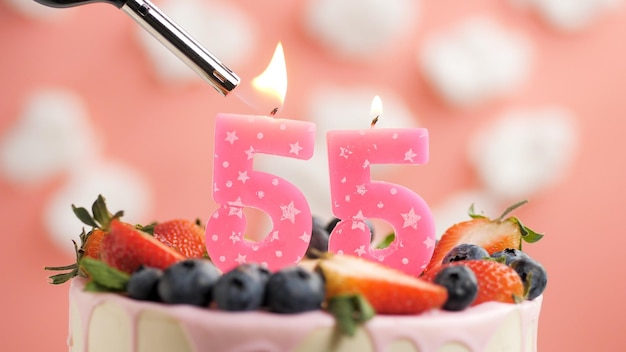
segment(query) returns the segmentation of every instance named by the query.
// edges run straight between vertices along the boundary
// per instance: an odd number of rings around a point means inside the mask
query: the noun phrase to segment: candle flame
[[[286,66],[283,48],[281,42],[279,42],[274,52],[272,59],[263,73],[253,79],[252,84],[255,89],[275,99],[279,105],[283,104],[285,98],[287,87],[287,77]]]
[[[381,98],[377,95],[373,98],[371,105],[370,113],[370,117],[372,118],[371,124],[371,128],[372,127],[377,123],[379,118],[382,114],[383,110],[382,102]]]

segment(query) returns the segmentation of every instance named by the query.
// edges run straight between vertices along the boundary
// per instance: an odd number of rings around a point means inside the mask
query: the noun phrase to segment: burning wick
[[[373,128],[376,124],[378,122],[379,116],[377,116],[373,119],[372,119],[370,127]]]
[[[270,116],[274,117],[278,111],[278,107],[275,107],[272,111],[271,109]]]

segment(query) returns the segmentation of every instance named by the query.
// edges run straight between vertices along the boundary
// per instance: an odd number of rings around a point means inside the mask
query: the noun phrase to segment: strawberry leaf
[[[503,221],[507,215],[516,209],[525,204],[529,201],[526,200],[523,200],[513,204],[505,209],[503,213],[498,217],[496,221]]]
[[[74,213],[79,219],[82,222],[87,225],[92,227],[93,228],[97,228],[99,227],[92,217],[86,209],[82,207],[77,207],[73,205],[72,204],[72,209]]]
[[[481,218],[485,218],[487,217],[481,214],[477,214],[475,211],[474,207],[474,203],[472,203],[469,208],[468,211],[468,215],[473,219]]]
[[[520,229],[521,235],[523,240],[528,243],[534,243],[538,241],[544,237],[544,235],[536,232],[522,224],[522,222],[518,219],[516,218],[512,219],[516,222]]]
[[[341,295],[334,297],[329,300],[327,309],[336,319],[338,329],[343,333],[349,336],[353,336],[356,332],[357,326],[365,322],[374,317],[375,311],[368,301],[361,294],[356,294],[354,295]]]
[[[111,267],[102,261],[87,257],[80,260],[80,264],[89,275],[96,286],[92,285],[96,289],[101,292],[100,288],[102,288],[106,291],[116,292],[125,291],[130,275]]]
[[[388,234],[376,247],[376,249],[383,249],[389,247],[390,244],[394,241],[395,237],[395,233],[391,232],[393,233]]]

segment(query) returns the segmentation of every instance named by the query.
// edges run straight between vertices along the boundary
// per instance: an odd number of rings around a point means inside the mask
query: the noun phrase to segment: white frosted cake
[[[415,316],[393,315],[378,315],[359,328],[354,336],[348,337],[337,331],[333,316],[323,311],[317,311],[286,315],[263,312],[224,312],[183,305],[173,306],[157,303],[136,301],[115,293],[93,293],[84,291],[85,278],[77,278],[72,281],[70,291],[70,332],[68,343],[70,352],[111,352],[235,352],[286,351],[315,352],[324,351],[449,352],[474,351],[493,352],[536,351],[538,323],[543,297],[517,304],[487,302],[460,312],[437,310]]]

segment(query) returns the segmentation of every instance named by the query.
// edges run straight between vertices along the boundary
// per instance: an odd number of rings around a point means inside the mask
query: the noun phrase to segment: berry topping
[[[445,256],[442,261],[442,264],[459,261],[489,258],[489,253],[483,247],[473,244],[467,243],[463,243],[456,246],[449,252]]]
[[[220,272],[210,261],[203,259],[186,259],[170,266],[164,271],[158,285],[158,291],[162,301],[166,303],[177,304],[186,304],[204,307],[207,307],[211,300],[213,287],[220,276]]]
[[[175,263],[185,259],[180,253],[162,243],[150,235],[138,229],[134,226],[117,220],[113,220],[110,225],[109,233],[104,237],[101,243],[101,259],[106,263],[112,267],[130,274],[137,270],[141,265],[164,269]]]
[[[465,266],[458,265],[460,266],[448,266],[441,270],[435,277],[433,282],[443,286],[447,289],[448,297],[442,309],[453,311],[459,311],[464,309],[471,305],[476,298],[478,291],[478,285],[476,277],[472,270]]]
[[[262,306],[264,299],[267,282],[270,276],[270,272],[266,269],[256,264],[242,264],[220,277],[213,288],[213,299],[218,309],[230,311],[238,311],[255,310]]]
[[[528,257],[529,258],[522,258],[512,261],[509,266],[518,273],[524,285],[524,297],[529,300],[532,300],[542,294],[546,287],[547,283],[547,275],[546,271],[542,265],[536,261]]]
[[[312,259],[316,259],[319,257],[319,253],[324,253],[328,251],[329,232],[326,229],[319,218],[313,215],[313,221],[311,237],[310,243],[306,253],[306,257]]]
[[[526,200],[515,204],[506,209],[499,217],[493,220],[481,215],[475,213],[472,206],[470,207],[469,214],[472,220],[467,221],[456,224],[446,230],[435,247],[431,260],[424,271],[426,273],[441,265],[443,259],[450,250],[460,244],[466,243],[478,245],[482,247],[490,254],[509,248],[514,248],[521,249],[522,240],[532,244],[544,236],[524,226],[517,217],[505,217],[513,210],[526,203]]]
[[[378,314],[417,314],[432,309],[441,307],[447,299],[447,293],[445,288],[431,283],[377,263],[354,256],[342,255],[329,255],[318,262],[318,268],[323,274],[326,281],[327,299],[343,295],[359,294],[365,297]]]
[[[134,299],[148,301],[158,301],[160,300],[157,288],[159,281],[163,274],[162,270],[155,268],[141,266],[131,275],[127,285],[126,290],[129,297]]]
[[[490,301],[494,301],[508,303],[516,303],[523,299],[524,289],[522,281],[517,273],[513,269],[502,263],[492,260],[473,260],[454,262],[442,265],[433,271],[428,272],[423,278],[432,282],[439,271],[451,266],[466,266],[474,272],[478,285],[478,294],[471,306]]]
[[[325,292],[324,281],[320,274],[303,268],[299,266],[289,266],[271,275],[267,283],[266,292],[267,303],[269,307],[270,311],[278,313],[296,313],[320,309],[325,297]]]
[[[177,251],[187,258],[201,258],[206,256],[205,236],[204,229],[198,219],[196,222],[185,219],[175,219],[143,227],[142,230],[148,232],[152,232],[155,238]]]
[[[528,258],[530,258],[527,254],[518,249],[512,248],[508,248],[501,251],[496,252],[492,254],[491,253],[491,258],[497,259],[500,260],[504,260],[505,265],[508,265],[513,261],[517,259]]]

